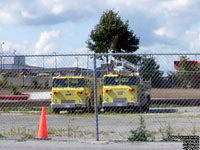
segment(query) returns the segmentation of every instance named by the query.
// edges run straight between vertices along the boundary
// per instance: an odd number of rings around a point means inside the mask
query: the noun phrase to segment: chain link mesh
[[[49,137],[56,140],[94,140],[98,133],[99,140],[124,140],[137,141],[154,140],[158,141],[165,140],[170,140],[170,136],[177,135],[199,135],[200,131],[199,119],[200,111],[199,107],[200,103],[200,94],[199,90],[200,86],[200,71],[199,67],[200,63],[200,55],[184,54],[157,54],[153,55],[143,54],[108,54],[58,55],[43,55],[39,56],[35,55],[20,56],[16,55],[12,56],[0,56],[0,68],[1,72],[0,79],[0,138],[29,139],[35,138],[37,134],[41,110],[42,106],[46,107],[47,124]],[[96,68],[94,68],[94,55],[96,59]],[[95,99],[97,103],[97,109],[95,109]],[[97,93],[96,98],[94,97],[95,89]],[[95,84],[95,77],[97,79]]]

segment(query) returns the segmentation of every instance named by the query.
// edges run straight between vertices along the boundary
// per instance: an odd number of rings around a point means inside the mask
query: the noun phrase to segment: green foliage
[[[140,124],[139,128],[135,129],[137,130],[132,130],[130,131],[131,135],[131,136],[128,137],[128,140],[132,142],[135,141],[148,141],[148,139],[153,137],[153,135],[149,132],[146,130],[146,126],[143,118],[141,115],[140,120]]]
[[[10,87],[10,90],[12,91],[10,91],[12,95],[21,95],[22,94],[19,89],[19,87],[17,87],[17,86],[12,84]]]
[[[35,80],[34,78],[33,82],[33,86],[36,90],[39,86],[39,84],[36,78]]]
[[[163,73],[159,71],[160,66],[156,63],[155,58],[151,57],[147,58],[149,57],[143,57],[141,60],[139,66],[140,64],[140,68],[139,70],[140,74],[144,81],[151,81],[151,84],[153,88],[160,87],[162,86],[162,77]]]
[[[119,12],[114,12],[113,10],[109,10],[105,12],[102,15],[99,22],[91,32],[89,36],[89,38],[87,42],[87,47],[92,51],[96,53],[106,53],[110,52],[115,53],[119,53],[123,52],[127,53],[134,52],[139,48],[139,38],[135,36],[133,30],[130,30],[129,26],[129,22],[127,21],[124,23],[118,13]],[[107,60],[108,62],[108,57]]]
[[[6,78],[2,78],[0,81],[0,87],[4,88],[4,87],[8,86],[8,79]]]
[[[8,137],[10,136],[15,137],[15,136],[20,137],[21,137],[21,140],[32,139],[35,137],[37,131],[34,129],[29,129],[25,127],[15,128],[17,127],[11,127],[10,130],[4,131],[4,135]]]
[[[176,70],[178,70],[176,74],[176,78],[180,81],[179,84],[179,86],[184,88],[188,87],[192,87],[195,88],[200,87],[200,67],[193,62],[189,60],[189,57],[185,56],[181,56],[180,59],[180,63],[178,64],[179,68]]]
[[[170,125],[169,123],[167,127],[165,130],[161,129],[160,130],[162,136],[162,140],[165,141],[173,141],[172,135],[173,137],[174,132],[171,126]]]
[[[47,79],[44,84],[44,88],[48,88],[49,86],[49,81]]]
[[[198,131],[196,127],[194,125],[192,132],[191,136],[192,135],[193,136],[197,136]]]
[[[4,137],[0,132],[0,138],[4,138]]]

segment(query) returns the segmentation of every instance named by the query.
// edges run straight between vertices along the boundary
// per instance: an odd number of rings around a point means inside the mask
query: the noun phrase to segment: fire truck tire
[[[98,111],[100,111],[102,108],[103,101],[101,96],[100,95],[99,101],[99,105],[96,107],[98,107]]]
[[[86,105],[86,107],[83,111],[83,112],[88,113],[92,112],[91,99],[89,98],[87,98]]]
[[[61,110],[59,109],[61,108],[54,108],[53,111],[55,114],[59,114]]]
[[[69,109],[68,112],[71,113],[75,113],[76,111],[76,109]]]
[[[149,111],[150,103],[151,105],[151,100],[150,95],[147,95],[147,103],[143,106],[140,107],[140,109],[142,112],[146,112]]]

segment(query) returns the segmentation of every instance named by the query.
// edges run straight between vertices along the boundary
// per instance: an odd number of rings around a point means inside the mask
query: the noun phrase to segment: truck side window
[[[91,82],[92,81],[88,80],[88,87],[91,88]]]

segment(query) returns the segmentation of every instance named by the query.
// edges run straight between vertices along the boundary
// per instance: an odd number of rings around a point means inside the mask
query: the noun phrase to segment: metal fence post
[[[96,141],[99,141],[99,129],[98,118],[98,114],[97,99],[97,81],[96,66],[96,55],[95,53],[93,57],[94,73],[93,75],[94,79],[94,97],[95,111],[95,115],[96,129]]]
[[[1,57],[1,72],[3,72],[2,68],[3,70],[3,63],[2,65],[3,59],[2,55]]]

